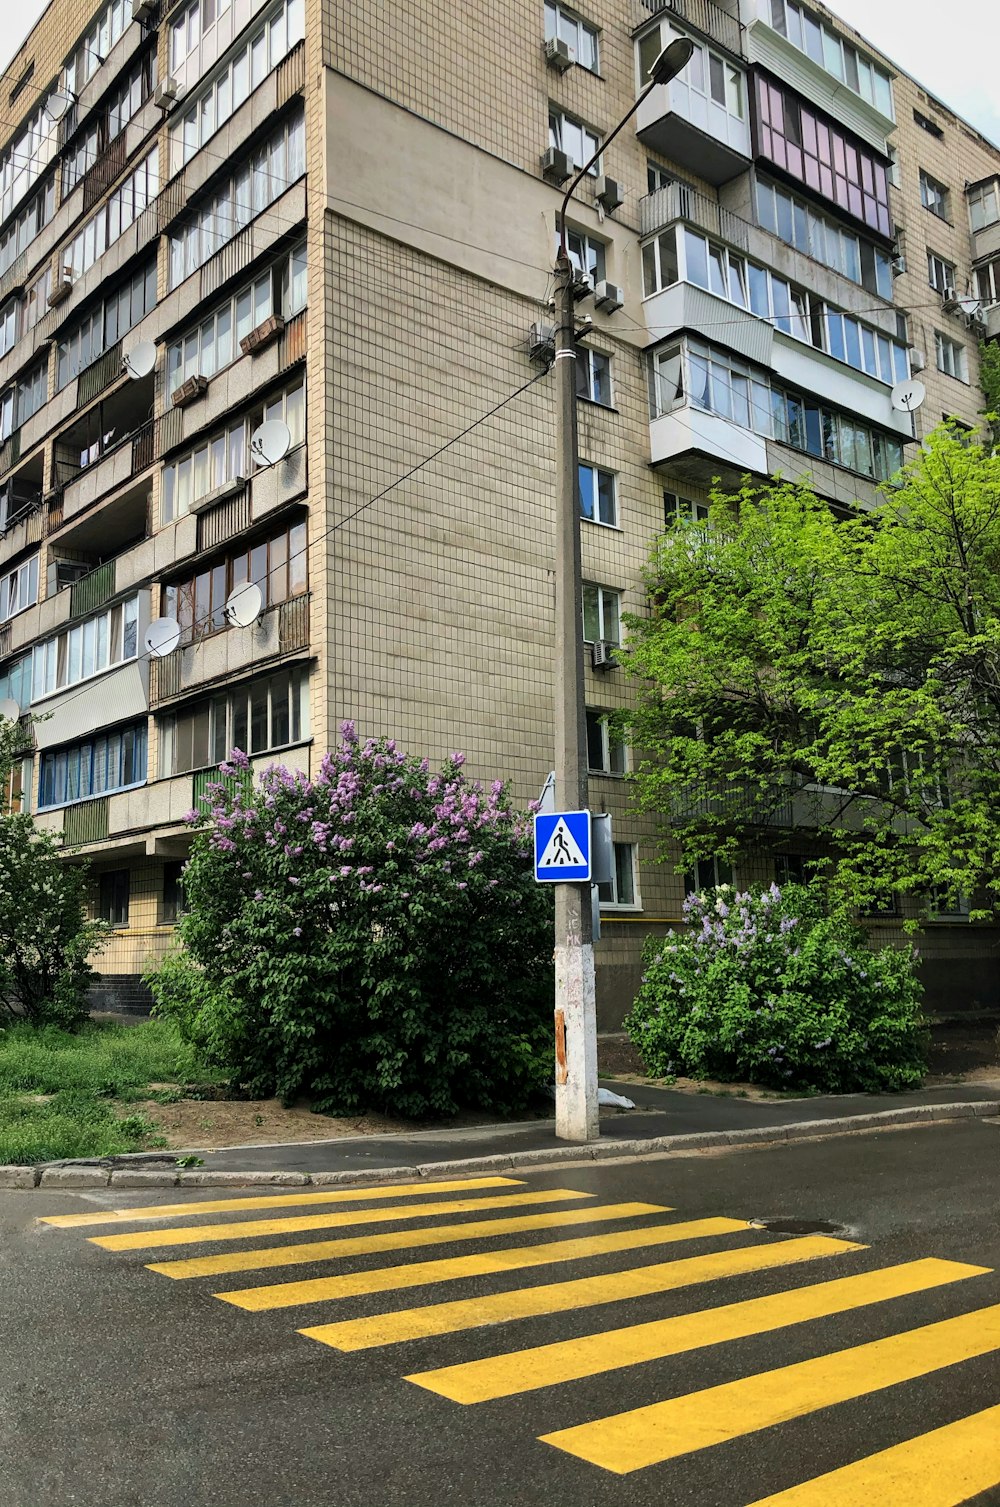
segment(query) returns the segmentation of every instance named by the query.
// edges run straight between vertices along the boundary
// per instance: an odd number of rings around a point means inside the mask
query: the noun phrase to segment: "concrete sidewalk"
[[[804,1125],[848,1129],[860,1118],[885,1113],[887,1124],[927,1118],[930,1107],[978,1105],[986,1114],[993,1105],[1000,1114],[1000,1080],[896,1095],[854,1095],[752,1100],[633,1085],[605,1079],[601,1084],[637,1103],[635,1111],[602,1110],[600,1155],[613,1154],[617,1144],[679,1138],[738,1134],[741,1141],[750,1140],[752,1132],[771,1132],[764,1139],[783,1138],[775,1132]],[[567,1154],[567,1143],[556,1138],[552,1119],[451,1130],[431,1130],[313,1142],[198,1151],[207,1170],[318,1173],[365,1171],[378,1168],[405,1168],[497,1156],[518,1158],[530,1153]]]

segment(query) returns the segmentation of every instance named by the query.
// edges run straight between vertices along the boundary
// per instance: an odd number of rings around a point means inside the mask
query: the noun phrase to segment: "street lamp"
[[[555,359],[557,394],[557,459],[555,595],[556,603],[555,747],[556,807],[560,810],[585,810],[588,803],[584,672],[582,656],[582,597],[576,406],[576,358],[573,273],[566,246],[566,212],[571,199],[581,180],[635,113],[650,91],[680,74],[692,55],[694,45],[686,38],[677,38],[664,49],[649,71],[650,81],[592,158],[579,169],[564,195],[559,216],[559,249],[555,269],[556,291]],[[555,947],[556,1135],[579,1143],[599,1138],[597,1086],[596,1007],[590,886],[577,883],[555,884]]]

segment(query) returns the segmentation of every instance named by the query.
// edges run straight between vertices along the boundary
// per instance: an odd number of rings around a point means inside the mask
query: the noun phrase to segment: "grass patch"
[[[154,1099],[166,1105],[183,1097],[182,1085],[197,1080],[204,1089],[210,1076],[171,1022],[151,1020],[129,1026],[88,1022],[78,1032],[19,1024],[0,1030],[0,1164],[27,1164],[67,1158],[109,1156],[164,1145],[155,1125],[142,1115],[128,1112],[126,1105],[140,1099]],[[33,1095],[46,1096],[46,1102],[32,1101]]]
[[[164,1142],[156,1137],[156,1127],[141,1115],[118,1116],[107,1099],[85,1091],[65,1090],[57,1093],[47,1103],[36,1103],[13,1097],[0,1098],[0,1163],[22,1165],[67,1158],[107,1156],[140,1150]]]
[[[150,1084],[182,1084],[207,1075],[192,1048],[184,1043],[171,1022],[150,1020],[131,1026],[90,1022],[74,1033],[51,1027],[35,1027],[19,1024],[0,1031],[0,1096],[22,1093],[49,1094],[65,1090],[84,1090],[96,1095],[121,1096]]]

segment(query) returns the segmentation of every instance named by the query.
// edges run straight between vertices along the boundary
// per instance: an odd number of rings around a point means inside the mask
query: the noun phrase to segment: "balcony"
[[[713,185],[723,184],[748,169],[751,154],[747,71],[736,63],[696,43],[693,57],[681,74],[668,84],[655,86],[642,101],[636,116],[636,134],[644,146]],[[639,73],[642,77],[656,53],[683,32],[667,21],[642,33],[638,43]],[[677,14],[673,6],[665,14]]]
[[[738,17],[713,0],[636,0],[635,9],[636,27],[641,26],[651,15],[670,11],[688,27],[697,31],[738,57],[744,57],[743,27]]]
[[[198,689],[209,686],[274,659],[308,648],[310,636],[309,610],[310,596],[306,593],[266,610],[257,624],[248,628],[228,627],[207,635],[163,658],[152,660],[151,667],[150,701],[156,707]]]

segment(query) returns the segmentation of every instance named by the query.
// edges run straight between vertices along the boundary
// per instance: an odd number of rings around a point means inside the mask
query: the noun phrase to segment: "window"
[[[198,375],[210,378],[241,356],[239,342],[266,319],[274,310],[272,270],[268,270],[249,285],[239,290],[216,309],[194,329],[168,347],[167,359],[168,389],[171,393],[191,377]]]
[[[183,890],[183,873],[185,866],[185,860],[171,860],[163,864],[163,884],[160,917],[161,924],[176,924],[186,909]]]
[[[303,667],[292,667],[220,692],[162,720],[161,773],[166,776],[217,765],[235,749],[254,754],[263,753],[300,741],[308,735],[307,673]]]
[[[578,347],[576,357],[577,379],[577,396],[605,406],[611,406],[610,357],[604,354],[585,347]]]
[[[185,164],[235,112],[289,51],[304,38],[304,0],[281,0],[280,4],[240,44],[206,89],[199,93],[170,131],[171,173],[177,173]]]
[[[938,370],[963,382],[967,381],[966,357],[964,347],[939,331],[935,331],[936,362]]]
[[[212,28],[222,14],[230,9],[231,0],[195,0],[180,10],[171,24],[170,35],[170,71],[175,74]]]
[[[613,527],[617,526],[616,477],[611,473],[589,464],[580,464],[578,468],[578,481],[581,516],[592,522]]]
[[[131,8],[127,0],[109,0],[93,21],[66,63],[65,70],[65,86],[72,93],[79,93],[92,76],[131,22]]]
[[[144,783],[147,776],[147,729],[145,721],[132,726],[99,735],[61,750],[44,752],[41,760],[39,793],[39,809],[65,804]]]
[[[31,370],[0,397],[0,443],[38,411],[47,400],[48,375],[47,359],[43,358]]]
[[[720,124],[716,113],[721,110],[735,122],[742,124],[746,116],[746,106],[743,71],[723,56],[696,42],[685,34],[685,39],[692,42],[694,49],[691,59],[676,79],[671,81],[671,108],[677,108],[686,119],[703,120],[707,113],[716,116],[711,128],[715,135]],[[671,25],[662,28],[656,25],[642,35],[638,44],[639,87],[648,86],[651,68],[663,48],[681,35]],[[737,128],[732,144],[736,145],[742,133]],[[728,122],[722,122],[722,135],[727,135]]]
[[[48,310],[48,301],[52,284],[52,265],[48,262],[44,271],[29,287],[25,295],[23,315],[23,333],[28,333]]]
[[[79,279],[104,252],[122,236],[155,198],[159,189],[158,152],[155,147],[115,191],[108,200],[64,248],[61,262],[71,268],[73,277]]]
[[[30,797],[32,782],[32,759],[27,757],[12,763],[0,792],[0,809],[5,816],[25,813],[30,810]]]
[[[971,225],[972,231],[978,231],[1000,221],[1000,180],[994,178],[967,190]]]
[[[186,214],[185,222],[169,235],[168,287],[174,289],[274,202],[305,172],[305,137],[303,112],[299,110],[289,117],[216,192]]]
[[[270,607],[303,593],[307,586],[306,524],[300,523],[286,527],[271,537],[249,545],[200,571],[197,575],[164,587],[164,614],[180,623],[183,643],[227,627],[224,605],[233,589],[249,581],[261,587],[265,607]]]
[[[976,294],[985,305],[993,305],[1000,300],[1000,260],[995,259],[975,269]]]
[[[604,243],[582,233],[572,230],[567,230],[567,249],[570,260],[577,272],[588,275],[593,283],[604,280],[606,276],[606,251]]]
[[[665,526],[669,528],[678,523],[689,522],[704,525],[708,523],[710,510],[708,505],[678,495],[670,491],[664,490],[663,495]]]
[[[26,712],[32,699],[31,689],[31,653],[29,652],[20,658],[9,663],[0,673],[0,698],[16,700],[22,712]]]
[[[797,96],[760,73],[756,80],[758,104],[758,141],[760,154],[785,172],[885,237],[891,235],[886,161],[818,112],[800,102]]]
[[[939,218],[948,220],[948,191],[946,187],[938,182],[921,169],[919,175],[921,203]]]
[[[889,145],[888,150],[890,161],[888,169],[888,179],[890,186],[894,187],[898,189],[901,185],[901,180],[899,154],[899,150],[896,146]]]
[[[305,436],[305,379],[301,379],[289,389],[276,395],[251,414],[232,423],[226,428],[202,438],[195,449],[175,457],[163,466],[159,521],[164,524],[184,515],[203,497],[228,482],[249,476],[251,468],[247,450],[249,435],[262,419],[281,419],[289,426],[292,447],[303,444]]]
[[[89,122],[85,131],[75,136],[62,159],[62,199],[70,194],[137,113],[150,94],[156,81],[155,54],[147,53],[122,80]],[[72,117],[67,117],[69,132],[73,131]]]
[[[642,246],[642,256],[644,296],[649,296],[677,282],[680,277],[677,243],[677,229],[673,226]]]
[[[823,214],[816,207],[783,186],[758,177],[756,193],[758,221],[764,228],[811,257],[890,301],[894,295],[890,253]]]
[[[676,181],[667,170],[654,162],[647,160],[647,192],[652,193],[669,187]]]
[[[938,139],[943,139],[944,132],[940,125],[919,111],[915,109],[913,111],[913,119],[915,124],[924,131]]]
[[[18,302],[17,298],[11,298],[0,310],[0,357],[12,349],[18,338]]]
[[[930,891],[927,897],[929,919],[934,921],[951,920],[968,921],[971,907],[969,897],[959,892],[951,892],[939,887]]]
[[[5,221],[55,156],[59,147],[59,127],[54,117],[48,113],[49,96],[46,94],[29,119],[7,148],[0,153],[0,222]]]
[[[588,768],[591,773],[595,773],[622,776],[626,773],[626,747],[623,741],[611,732],[607,722],[608,713],[594,708],[586,708],[586,717]]]
[[[559,107],[549,104],[549,146],[567,153],[574,168],[579,169],[597,153],[602,140],[597,133],[563,111]],[[598,163],[594,162],[589,169],[590,174],[597,175]]]
[[[32,702],[137,657],[137,637],[138,597],[132,597],[116,604],[97,615],[77,622],[60,633],[35,645],[32,654]]]
[[[611,883],[599,886],[599,902],[601,906],[627,908],[634,909],[639,907],[639,903],[636,879],[637,849],[635,844],[615,842],[613,846],[614,850],[614,874]]]
[[[593,72],[598,72],[598,32],[555,0],[546,0],[544,10],[545,40],[557,38],[567,44],[573,61]]]
[[[304,240],[292,249],[281,269],[281,306],[280,311],[285,320],[289,319],[306,307],[307,299],[307,271],[306,242]]]
[[[6,271],[17,257],[25,250],[51,219],[54,211],[55,180],[50,177],[46,185],[37,192],[0,235],[0,274]]]
[[[818,860],[799,854],[776,854],[775,859],[775,881],[781,888],[790,884],[801,885],[808,884],[813,877]]]
[[[115,927],[124,927],[128,925],[129,911],[130,872],[124,869],[102,873],[99,880],[98,918]]]
[[[955,266],[928,250],[927,255],[929,285],[941,293],[954,292],[956,284],[956,271]]]
[[[766,23],[835,78],[891,119],[893,115],[891,80],[889,74],[822,22],[820,16],[795,0],[759,0],[759,14]]]
[[[107,298],[104,308],[104,339],[106,348],[110,348],[156,307],[156,262],[155,257],[124,279],[116,293]]]
[[[584,638],[586,642],[604,641],[616,645],[620,645],[620,591],[591,584],[583,583],[583,618]]]
[[[38,598],[38,576],[39,556],[35,554],[11,571],[0,575],[0,622],[5,621],[36,603]]]
[[[716,854],[709,858],[696,860],[692,870],[686,873],[684,879],[686,895],[701,893],[716,888],[721,885],[733,885],[733,871],[730,863]]]

